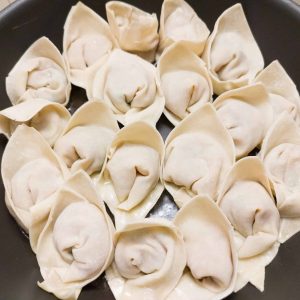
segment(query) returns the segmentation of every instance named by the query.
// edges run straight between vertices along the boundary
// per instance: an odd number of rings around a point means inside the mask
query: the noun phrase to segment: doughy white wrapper
[[[294,120],[287,113],[283,113],[272,126],[267,133],[262,145],[259,155],[263,162],[270,180],[271,180],[273,192],[276,197],[277,206],[281,216],[281,221],[279,237],[279,241],[283,243],[300,230],[300,204],[299,197],[300,187],[298,179],[299,178],[300,144],[300,129]]]
[[[24,125],[20,125],[11,136],[5,149],[2,159],[1,172],[5,189],[5,200],[8,210],[22,228],[27,232],[31,222],[30,210],[33,206],[38,205],[44,201],[54,193],[68,176],[68,170],[53,151],[49,145],[35,129]]]
[[[261,82],[266,88],[269,94],[270,99],[274,114],[273,120],[275,121],[282,112],[287,112],[298,124],[300,121],[300,98],[299,93],[295,84],[277,59],[271,63],[263,70],[259,73],[255,79],[255,82]]]
[[[0,133],[4,134],[9,139],[13,132],[14,132],[18,125],[25,124],[36,129],[45,139],[48,143],[52,146],[65,127],[71,116],[68,110],[60,104],[51,102],[43,99],[31,99],[22,103],[12,106],[0,111]]]
[[[116,300],[123,300],[128,299],[133,300],[137,299],[164,300],[175,287],[182,275],[186,262],[186,253],[182,236],[178,229],[168,220],[151,218],[128,224],[121,230],[116,232],[115,239],[116,250],[115,251],[115,259],[112,265],[106,272],[106,278]],[[123,277],[120,273],[124,273],[128,277]]]
[[[68,103],[71,90],[71,85],[68,78],[67,69],[63,58],[61,54],[54,44],[47,37],[41,37],[32,44],[21,57],[10,72],[6,78],[6,91],[11,102],[14,105],[32,98],[42,98],[47,100],[65,105]]]
[[[210,32],[206,25],[199,17],[194,10],[188,3],[183,0],[164,0],[161,11],[160,22],[159,35],[160,39],[159,43],[158,54],[162,54],[163,50],[175,42],[180,41],[188,48],[195,52],[197,55],[201,55],[203,51]]]
[[[235,241],[239,256],[238,277],[237,283],[235,287],[235,291],[239,290],[249,281],[260,290],[264,290],[265,267],[275,258],[279,248],[278,237],[280,222],[280,216],[273,198],[269,181],[262,163],[258,157],[247,157],[238,161],[233,167],[228,174],[221,191],[217,202],[233,226],[235,231]]]
[[[196,196],[181,208],[175,217],[174,222],[182,233],[185,243],[187,255],[187,267],[177,286],[167,298],[169,300],[200,300],[222,299],[229,295],[233,290],[236,281],[238,264],[237,253],[234,243],[233,236],[233,230],[229,222],[225,216],[215,203],[209,198],[201,196]]]
[[[62,158],[73,173],[81,169],[85,171],[90,175],[96,177],[101,176],[105,161],[107,149],[109,148],[112,141],[119,128],[117,122],[110,109],[105,103],[93,102],[87,102],[78,109],[72,116],[61,135],[57,140],[54,146],[54,149],[58,155]]]
[[[256,256],[248,260],[239,260],[238,269],[238,274],[236,284],[234,288],[234,292],[237,292],[243,288],[249,282],[254,286],[260,291],[262,292],[264,291],[265,271],[265,267],[270,264],[277,254],[279,249],[280,244],[277,241],[273,246],[266,251],[263,255]]]
[[[98,186],[101,196],[109,207],[115,218],[115,225],[117,229],[120,229],[126,224],[133,221],[143,219],[154,206],[163,192],[164,188],[160,178],[164,153],[164,144],[161,136],[155,128],[145,122],[139,121],[131,124],[121,129],[116,136],[112,143],[107,156],[108,162],[100,179]],[[112,167],[113,174],[115,178],[115,184],[111,177],[110,168],[109,164],[116,153],[118,155],[115,161]],[[157,179],[155,175],[156,168],[151,168],[156,162],[154,155],[158,157],[159,161]],[[128,197],[119,200],[116,188]],[[131,157],[122,159],[125,154],[131,155]]]
[[[63,53],[70,75],[70,81],[75,85],[86,89],[87,81],[87,74],[90,68],[102,58],[111,52],[118,45],[110,29],[108,24],[104,19],[91,9],[79,1],[75,6],[72,7],[68,15],[64,26],[63,47]]]
[[[165,155],[163,169],[163,182],[167,190],[173,197],[176,204],[180,207],[186,202],[190,200],[197,194],[206,194],[216,201],[219,188],[225,176],[235,161],[235,153],[233,141],[228,132],[222,124],[218,117],[216,112],[211,104],[205,104],[192,113],[177,125],[171,132],[165,142]]]
[[[54,294],[57,298],[69,300],[77,299],[83,287],[101,275],[112,261],[113,255],[113,238],[114,230],[113,225],[105,209],[104,203],[97,193],[91,180],[85,172],[81,171],[70,177],[63,187],[56,193],[56,197],[47,222],[38,240],[37,249],[37,259],[44,282],[38,282],[39,286],[46,291]]]
[[[153,62],[155,58],[156,50],[159,41],[158,28],[158,20],[155,13],[151,14],[144,11],[134,6],[121,1],[110,1],[106,3],[106,12],[109,25],[121,48],[126,51],[136,54],[149,61]]]
[[[187,48],[179,42],[176,42],[165,50],[158,62],[158,72],[160,77],[161,87],[166,101],[164,112],[166,116],[173,125],[176,125],[190,113],[198,109],[203,103],[212,102],[213,89],[209,74],[203,61],[192,51]]]
[[[225,127],[226,127],[234,142],[236,151],[236,157],[240,158],[247,155],[256,147],[260,145],[268,129],[272,122],[273,116],[273,111],[269,100],[267,91],[261,83],[257,83],[226,92],[219,96],[213,103],[219,117]]]
[[[207,41],[202,57],[206,63],[213,83],[214,91],[218,95],[226,91],[246,85],[253,81],[257,73],[264,68],[264,60],[259,48],[253,36],[242,7],[240,3],[238,3],[224,11],[217,20],[215,24],[214,29]]]
[[[128,53],[119,49],[115,49],[110,55],[104,58],[94,67],[90,70],[87,89],[87,96],[90,101],[98,101],[107,103],[114,113],[118,121],[124,125],[140,120],[145,121],[155,126],[163,111],[165,102],[161,90],[156,69],[153,65],[136,55]]]

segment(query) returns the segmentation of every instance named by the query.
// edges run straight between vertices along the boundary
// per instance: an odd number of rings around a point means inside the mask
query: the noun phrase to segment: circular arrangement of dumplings
[[[221,14],[211,32],[190,5],[183,0],[163,0],[159,21],[157,15],[120,1],[106,2],[107,21],[80,1],[72,7],[65,22],[62,54],[48,38],[42,36],[28,48],[6,77],[6,91],[12,106],[0,111],[0,131],[8,140],[2,158],[1,173],[5,191],[5,202],[9,212],[29,238],[30,245],[37,258],[42,278],[37,286],[61,299],[77,300],[82,288],[103,274],[116,300],[138,299],[157,300],[218,300],[240,290],[249,282],[263,292],[266,266],[276,257],[281,244],[300,231],[300,97],[296,86],[279,61],[275,60],[265,67],[263,57],[249,26],[241,4],[235,4]],[[66,107],[70,99],[71,83],[85,90],[87,101],[72,114]],[[156,125],[163,113],[173,127],[164,141]],[[177,212],[163,205],[165,195],[172,199]]]

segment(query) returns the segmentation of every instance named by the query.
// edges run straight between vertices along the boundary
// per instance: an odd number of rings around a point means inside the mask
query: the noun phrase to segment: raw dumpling
[[[256,147],[260,145],[272,121],[273,113],[267,92],[263,85],[259,83],[243,87],[223,93],[212,103],[217,111],[218,116],[230,134],[234,142],[236,151],[236,157],[239,158],[247,155]]]
[[[181,208],[175,217],[174,222],[183,235],[187,256],[187,266],[184,273],[175,289],[167,298],[169,300],[212,300],[223,299],[232,292],[235,284],[237,271],[237,252],[234,245],[232,228],[226,217],[211,199],[201,196],[197,196]]]
[[[108,21],[112,31],[116,38],[121,48],[126,51],[136,54],[151,62],[155,59],[156,50],[159,41],[158,30],[158,22],[156,14],[150,14],[132,5],[119,1],[110,1],[106,3],[106,12]]]
[[[87,96],[90,101],[98,101],[107,103],[111,108],[119,122],[125,125],[138,120],[143,120],[154,125],[158,120],[161,115],[164,108],[164,99],[161,92],[156,72],[156,68],[151,64],[136,55],[128,53],[119,49],[115,49],[107,59],[100,63],[91,70],[88,81],[89,85],[87,89]]]
[[[63,58],[56,46],[46,37],[42,37],[33,43],[26,51],[6,77],[6,90],[11,103],[14,105],[32,98],[40,98],[65,105],[68,103],[71,89],[71,85],[68,79],[66,66]]]
[[[45,139],[49,143],[51,147],[62,132],[71,116],[68,110],[63,106],[57,103],[55,103],[42,99],[31,99],[24,102],[0,111],[0,132],[4,134],[8,139],[12,134],[19,124],[25,124],[36,129]]]
[[[211,104],[205,104],[201,107],[192,113],[185,119],[177,125],[169,135],[165,143],[165,154],[163,170],[163,178],[166,189],[170,192],[179,208],[196,195],[201,194],[207,195],[216,201],[219,187],[227,172],[233,164],[235,160],[234,144],[229,134],[218,118],[216,112]]]
[[[277,253],[279,247],[278,238],[280,218],[279,213],[272,195],[271,188],[262,163],[257,157],[247,157],[238,161],[229,172],[219,196],[218,203],[221,208],[233,226],[235,231],[235,240],[238,251],[239,261],[237,286],[235,288],[236,291],[242,288],[249,281],[263,292],[264,287],[265,267],[273,260]]]
[[[102,274],[112,261],[113,255],[113,238],[114,230],[113,225],[105,209],[104,203],[97,193],[91,180],[86,173],[80,171],[73,175],[57,193],[54,205],[51,210],[49,218],[38,240],[36,255],[42,276],[44,281],[37,284],[46,291],[52,293],[59,299],[72,300],[77,299],[81,291],[82,287],[94,280]]]
[[[281,217],[281,223],[279,241],[284,242],[300,230],[300,184],[299,180],[300,176],[300,130],[297,125],[287,113],[283,113],[277,120],[269,130],[263,142],[260,154],[260,158],[262,159],[273,186],[273,190],[276,197],[277,206]]]
[[[253,81],[257,73],[263,69],[264,65],[264,59],[250,29],[241,4],[237,4],[224,11],[215,23],[214,29],[208,40],[203,54],[203,58],[206,63],[211,75],[215,93],[219,95],[223,92],[246,85]]]
[[[160,177],[164,150],[164,144],[161,136],[156,129],[144,122],[138,121],[127,126],[120,130],[114,140],[108,153],[108,161],[100,182],[100,190],[102,195],[115,217],[116,229],[120,228],[125,224],[134,220],[144,218],[158,200],[164,188],[160,181]]]
[[[161,54],[163,50],[175,42],[180,41],[188,48],[195,52],[196,55],[201,55],[210,32],[206,25],[199,17],[193,9],[188,3],[183,0],[164,0],[161,11],[159,35],[160,39],[159,44],[159,53]]]
[[[108,149],[116,133],[119,129],[118,125],[110,109],[104,103],[94,102],[87,102],[76,111],[69,121],[61,136],[57,140],[54,146],[55,151],[64,161],[70,169],[72,173],[81,169],[85,171],[90,175],[99,175],[101,172],[105,161],[107,149]]]
[[[72,7],[68,15],[64,26],[63,47],[64,57],[68,67],[72,84],[84,88],[86,88],[87,73],[90,67],[112,51],[116,47],[118,47],[117,43],[106,21],[91,9],[79,1],[75,6]]]
[[[27,232],[31,222],[30,210],[36,205],[45,200],[57,191],[68,175],[68,170],[61,162],[51,148],[39,133],[33,128],[21,124],[15,131],[10,138],[3,154],[2,161],[1,170],[5,191],[5,201],[9,211],[23,229]]]
[[[296,86],[280,63],[276,60],[269,65],[256,77],[255,82],[261,82],[266,88],[269,94],[271,103],[273,109],[274,115],[273,120],[275,121],[281,113],[285,111],[290,114],[292,118],[296,120],[299,124],[300,120],[300,98],[299,93]]]
[[[165,50],[158,62],[158,71],[160,76],[161,86],[165,99],[165,108],[164,112],[167,118],[171,121],[173,125],[176,125],[190,113],[194,111],[203,104],[212,101],[213,87],[208,72],[202,60],[193,52],[180,43],[175,43]]]
[[[181,277],[186,263],[186,254],[183,239],[181,234],[173,224],[163,219],[157,219],[152,218],[128,224],[121,230],[116,232],[115,241],[115,255],[113,264],[106,272],[106,278],[116,300],[133,300],[137,299],[158,300],[166,299],[167,295],[173,290]]]

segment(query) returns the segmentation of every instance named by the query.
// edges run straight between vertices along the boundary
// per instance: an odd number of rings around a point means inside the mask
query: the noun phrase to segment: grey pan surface
[[[78,1],[68,0],[53,0],[49,1],[37,0],[20,0],[15,3],[0,13],[0,110],[11,105],[5,91],[5,77],[14,64],[31,43],[43,35],[47,36],[61,49],[62,43],[63,25],[70,7]],[[300,86],[300,7],[288,0],[243,0],[242,2],[250,25],[265,58],[266,65],[275,59],[279,59],[299,88]],[[4,202],[4,188],[1,180],[0,188],[0,300],[46,300],[55,299],[55,297],[41,290],[36,286],[36,282],[41,279],[35,257],[30,248],[27,237],[20,230],[6,209]],[[281,247],[278,255],[266,270],[265,292],[261,293],[250,285],[239,292],[228,297],[231,300],[295,300],[300,299],[300,234],[298,234]],[[236,0],[188,0],[211,30],[216,19],[225,9],[237,2]],[[79,298],[81,300],[114,300],[105,279],[101,277],[84,288]],[[169,195],[165,192],[151,214],[171,215],[175,212],[176,208],[172,203]],[[149,1],[127,0],[132,4],[136,5],[149,12],[160,13],[161,1]],[[86,100],[84,91],[73,87],[70,107],[72,111]],[[101,15],[105,16],[104,1],[98,0],[82,0]],[[157,125],[164,138],[173,127],[163,116]],[[0,136],[0,153],[1,157],[6,144],[5,138]]]

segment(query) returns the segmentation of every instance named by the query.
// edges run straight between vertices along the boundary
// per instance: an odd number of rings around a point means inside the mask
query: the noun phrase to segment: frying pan
[[[10,103],[5,91],[5,77],[21,55],[35,40],[44,35],[51,39],[61,51],[62,46],[63,24],[72,5],[76,4],[77,0],[53,0],[49,1],[35,0],[19,0],[0,13],[0,110],[9,107]],[[300,86],[300,7],[290,0],[240,0],[243,6],[251,28],[264,56],[266,65],[278,58],[299,88]],[[38,266],[34,255],[30,248],[28,239],[9,214],[4,204],[4,188],[1,180],[0,188],[0,300],[55,300],[54,296],[43,291],[37,287],[36,282],[41,279]],[[250,285],[235,294],[230,295],[226,300],[295,300],[300,299],[300,233],[282,245],[276,258],[266,269],[265,291],[262,293]],[[237,2],[236,0],[187,0],[211,30],[217,18],[224,10]],[[113,300],[114,298],[103,275],[95,281],[84,288],[79,298],[81,300]],[[167,192],[165,192],[149,215],[159,215],[170,217],[176,212],[176,208]],[[149,12],[160,14],[161,0],[144,1],[132,0],[126,1]],[[85,91],[75,87],[72,91],[69,109],[73,111],[86,100]],[[105,18],[105,1],[99,0],[82,0],[89,6]],[[164,139],[173,127],[163,115],[157,125]],[[1,158],[6,144],[6,139],[2,136],[0,140],[0,154]]]

